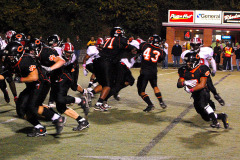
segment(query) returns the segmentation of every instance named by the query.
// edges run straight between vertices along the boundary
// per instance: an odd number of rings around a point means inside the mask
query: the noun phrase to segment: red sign
[[[168,18],[168,22],[172,22],[185,23],[194,23],[194,11],[177,10],[169,10]]]

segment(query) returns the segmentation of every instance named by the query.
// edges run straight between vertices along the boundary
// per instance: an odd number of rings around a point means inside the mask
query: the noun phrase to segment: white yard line
[[[7,120],[8,121],[0,122],[0,124],[5,124],[13,121],[17,119],[18,118],[14,118]]]

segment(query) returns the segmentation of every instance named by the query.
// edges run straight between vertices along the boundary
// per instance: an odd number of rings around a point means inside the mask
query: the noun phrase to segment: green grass
[[[212,81],[215,83],[225,76],[230,73],[228,77],[216,85],[217,90],[226,102],[226,106],[222,107],[214,100],[218,112],[226,112],[229,117],[230,129],[213,129],[208,125],[211,123],[203,121],[193,108],[186,112],[186,114],[179,119],[178,117],[191,105],[193,101],[188,93],[183,90],[176,87],[178,76],[176,69],[163,70],[159,69],[158,76],[158,84],[164,100],[168,106],[166,110],[161,109],[155,96],[149,84],[146,91],[155,105],[155,110],[150,113],[146,113],[142,111],[147,106],[137,94],[136,82],[132,87],[127,87],[120,92],[121,100],[116,102],[113,98],[109,99],[109,104],[113,107],[107,112],[101,112],[95,111],[91,108],[88,118],[91,127],[83,131],[75,132],[71,129],[77,125],[76,121],[68,117],[66,124],[61,135],[57,137],[54,136],[55,130],[54,126],[49,122],[41,121],[47,128],[48,135],[44,137],[38,137],[30,138],[25,135],[33,128],[30,124],[24,120],[17,118],[13,98],[9,90],[11,102],[6,104],[1,93],[0,96],[0,159],[20,160],[45,159],[51,159],[55,160],[62,159],[109,159],[114,160],[119,159],[123,160],[134,159],[146,160],[159,159],[224,159],[239,159],[240,144],[239,111],[239,97],[240,93],[239,88],[240,76],[240,72],[218,72]],[[79,82],[83,87],[87,87],[90,74],[85,78],[80,68]],[[83,115],[82,109],[78,105],[69,106],[77,111],[80,115]],[[139,72],[139,68],[132,68],[133,76],[137,79]],[[24,84],[17,84],[18,93],[25,87]],[[69,95],[80,96],[78,92],[69,91]],[[99,94],[93,100],[93,105],[98,100]]]

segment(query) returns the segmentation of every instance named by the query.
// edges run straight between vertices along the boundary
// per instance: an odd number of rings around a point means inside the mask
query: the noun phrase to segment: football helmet
[[[191,39],[190,42],[190,46],[191,46],[193,50],[198,51],[199,51],[200,47],[202,44],[202,40],[199,38],[195,37]]]
[[[111,37],[115,37],[122,36],[123,37],[125,33],[123,29],[120,27],[114,27],[111,31],[110,33]]]
[[[11,37],[15,34],[16,34],[16,32],[12,30],[10,30],[6,32],[5,37],[6,41],[9,43],[11,41]]]
[[[11,64],[11,65],[15,65],[18,61],[22,55],[24,50],[24,49],[23,45],[19,42],[10,42],[6,47],[4,50],[4,53],[9,60],[10,60]]]
[[[74,52],[74,46],[70,43],[68,42],[64,44],[62,48],[63,48],[63,51],[62,56],[65,60],[70,61]]]
[[[34,56],[38,56],[43,46],[41,41],[37,38],[32,38],[34,39],[29,39],[31,40],[27,42],[25,46],[25,51],[26,53],[30,53],[30,51],[34,51]]]
[[[47,42],[48,40],[48,45],[51,46],[55,43],[57,43],[57,46],[59,46],[61,42],[60,39],[60,38],[57,34],[53,34],[53,35],[48,37]]]
[[[156,34],[152,35],[154,36],[149,37],[148,42],[149,43],[155,46],[159,47],[161,44],[161,37]]]
[[[26,36],[22,33],[18,33],[14,34],[11,38],[11,42],[20,42],[24,47],[25,45]]]
[[[193,51],[189,51],[191,52],[186,53],[183,60],[188,69],[192,70],[193,69],[199,66],[200,64],[200,58],[198,52]]]

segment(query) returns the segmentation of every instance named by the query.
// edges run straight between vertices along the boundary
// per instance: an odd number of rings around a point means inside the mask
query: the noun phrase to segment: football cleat
[[[94,110],[101,111],[108,111],[108,109],[104,107],[103,103],[97,102],[95,105]]]
[[[210,126],[213,128],[220,128],[220,126],[219,122],[215,121],[217,122],[213,122]]]
[[[56,133],[57,135],[61,134],[61,133],[63,129],[64,123],[66,122],[66,118],[64,116],[60,116],[60,117],[52,122],[55,126],[56,129]]]
[[[160,105],[163,109],[167,108],[167,106],[163,101],[161,103],[160,101]]]
[[[33,137],[44,136],[48,135],[47,134],[45,126],[44,128],[35,128],[34,127],[33,132],[27,134],[28,137]]]
[[[72,129],[74,130],[72,131],[80,131],[84,129],[89,128],[90,125],[88,121],[86,120],[84,120],[78,123],[80,124],[76,127]]]
[[[142,111],[147,112],[149,112],[153,110],[154,110],[155,107],[153,105],[149,105]]]
[[[103,106],[107,109],[112,107],[109,105],[108,104],[105,100],[103,103]]]
[[[222,114],[223,116],[222,121],[225,129],[228,129],[229,127],[228,119],[226,118],[228,118],[227,114],[223,113]]]
[[[89,103],[88,105],[88,99],[84,96],[82,97],[81,98],[81,102],[77,105],[81,106],[82,110],[83,109],[85,116],[87,116],[89,112],[89,105],[88,107]]]
[[[220,94],[216,94],[215,96],[214,94],[214,98],[223,106],[225,105],[225,103],[223,99],[218,95]]]

